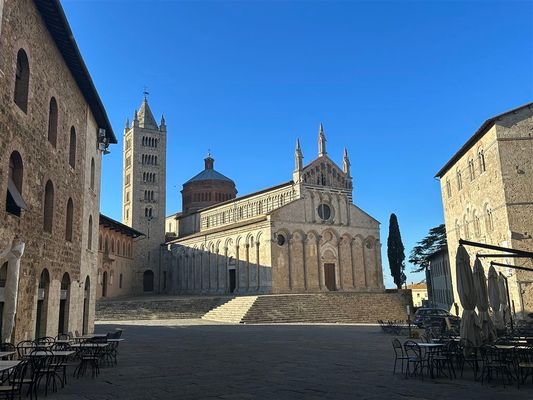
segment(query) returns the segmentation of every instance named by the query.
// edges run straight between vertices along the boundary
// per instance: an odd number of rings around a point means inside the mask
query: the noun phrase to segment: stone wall
[[[23,176],[22,195],[28,207],[20,217],[7,213],[4,206],[0,207],[0,248],[4,249],[16,234],[26,243],[26,250],[22,260],[15,340],[35,337],[38,287],[41,274],[46,268],[51,281],[45,291],[41,334],[55,336],[58,331],[61,280],[68,274],[68,314],[65,331],[83,330],[83,313],[84,281],[94,279],[92,269],[96,264],[96,252],[86,252],[89,214],[93,216],[93,240],[94,244],[99,200],[99,185],[90,191],[87,183],[89,156],[95,157],[95,182],[100,180],[100,158],[96,152],[96,127],[88,105],[57,48],[33,2],[29,0],[19,0],[4,2],[0,43],[0,192],[4,200],[7,189],[9,159],[13,151],[19,152],[23,162]],[[30,69],[28,108],[25,113],[13,100],[18,49],[24,49],[28,57]],[[48,179],[54,183],[53,225],[51,234],[43,230],[43,206],[44,188]],[[57,143],[55,147],[47,140],[50,98],[54,96],[58,106],[58,128]],[[73,224],[72,241],[66,240],[66,210],[69,197],[73,203]],[[76,158],[74,168],[69,165],[69,144],[71,126],[76,130]],[[92,330],[91,305],[85,308],[89,314],[85,324],[85,330]],[[89,297],[94,300],[94,286],[90,286]]]

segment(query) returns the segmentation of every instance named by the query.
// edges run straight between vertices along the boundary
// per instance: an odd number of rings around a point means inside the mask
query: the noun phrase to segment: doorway
[[[235,269],[231,269],[230,271],[229,269],[229,293],[233,293],[235,291],[236,287],[236,271]]]
[[[335,264],[331,263],[325,263],[324,266],[325,284],[328,290],[331,291],[336,291],[335,267]]]
[[[102,287],[102,297],[106,297],[107,295],[107,271],[105,271],[103,272]]]
[[[143,277],[143,291],[146,292],[153,292],[154,288],[154,273],[150,270],[148,270],[144,272]]]
[[[90,280],[88,276],[87,276],[85,281],[84,290],[83,310],[82,333],[84,335],[88,333],[89,321],[89,313],[90,291]]]

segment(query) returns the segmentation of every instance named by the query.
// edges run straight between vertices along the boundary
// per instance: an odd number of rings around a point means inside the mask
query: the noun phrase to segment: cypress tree
[[[404,248],[401,238],[398,222],[396,215],[392,212],[389,223],[389,234],[387,242],[387,250],[389,263],[391,274],[398,289],[401,289],[402,285],[406,279],[404,272],[405,267],[404,260],[405,259]]]

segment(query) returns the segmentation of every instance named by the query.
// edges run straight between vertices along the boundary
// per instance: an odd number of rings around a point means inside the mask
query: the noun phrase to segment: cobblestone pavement
[[[465,373],[465,379],[404,379],[400,374],[392,375],[393,355],[390,336],[382,333],[378,327],[346,325],[224,325],[198,320],[175,321],[151,322],[150,326],[118,324],[98,325],[97,332],[106,332],[120,326],[124,329],[124,341],[119,346],[119,366],[102,368],[99,376],[94,379],[87,376],[80,379],[70,378],[67,386],[56,393],[48,395],[48,399],[90,400],[123,399],[133,400],[156,399],[405,399],[506,399],[533,399],[533,383],[518,389],[514,385],[504,388],[502,384],[483,384],[474,381],[470,373]]]

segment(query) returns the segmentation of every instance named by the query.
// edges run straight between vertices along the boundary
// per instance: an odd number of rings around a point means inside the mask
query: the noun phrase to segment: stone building
[[[460,304],[457,293],[455,259],[459,238],[519,250],[533,251],[533,106],[533,102],[525,105],[488,119],[445,165],[436,175],[440,180],[441,192],[444,210],[448,249],[453,281],[455,302]],[[508,278],[511,301],[511,309],[524,315],[533,311],[533,272],[497,267],[498,271],[504,273]],[[497,261],[516,266],[533,267],[532,261],[528,259],[509,258]],[[467,246],[473,264],[478,248]],[[484,258],[484,267],[488,270],[488,264]]]
[[[352,180],[348,155],[345,149],[342,169],[327,156],[325,135],[321,125],[318,142],[319,152],[317,158],[304,167],[299,141],[295,153],[295,167],[292,180],[270,188],[226,201],[224,196],[215,197],[216,204],[191,212],[176,215],[176,239],[167,243],[170,252],[167,262],[171,275],[171,288],[178,293],[297,293],[331,291],[384,291],[381,263],[381,248],[378,222],[352,203]],[[208,156],[205,169],[200,175],[211,172],[212,162]],[[233,182],[227,177],[217,177],[224,182]]]
[[[135,230],[145,233],[146,237],[142,240],[137,242],[133,249],[134,268],[136,276],[142,276],[142,279],[135,279],[133,290],[137,294],[145,292],[160,292],[165,289],[167,272],[161,262],[162,245],[165,241],[166,173],[166,125],[163,116],[159,125],[157,124],[145,96],[139,111],[135,111],[132,123],[127,122],[124,130],[123,169],[123,223]]]
[[[96,295],[97,299],[106,298],[122,297],[134,294],[135,281],[139,279],[134,268],[134,258],[133,260],[134,248],[138,242],[144,238],[144,234],[133,229],[100,213],[99,224],[98,267],[96,285],[97,286]]]
[[[429,265],[426,276],[427,276],[429,300],[430,300],[431,306],[448,310],[450,310],[454,302],[453,286],[450,268],[450,265],[447,246],[444,247],[438,250],[428,257]]]
[[[101,158],[109,143],[117,143],[104,108],[81,56],[58,0],[6,0],[0,2],[0,189],[5,203],[0,208],[0,270],[2,289],[2,340],[20,340],[72,331],[87,332],[93,329],[97,260],[97,226],[99,211]],[[16,317],[13,335],[11,329],[15,312]]]

